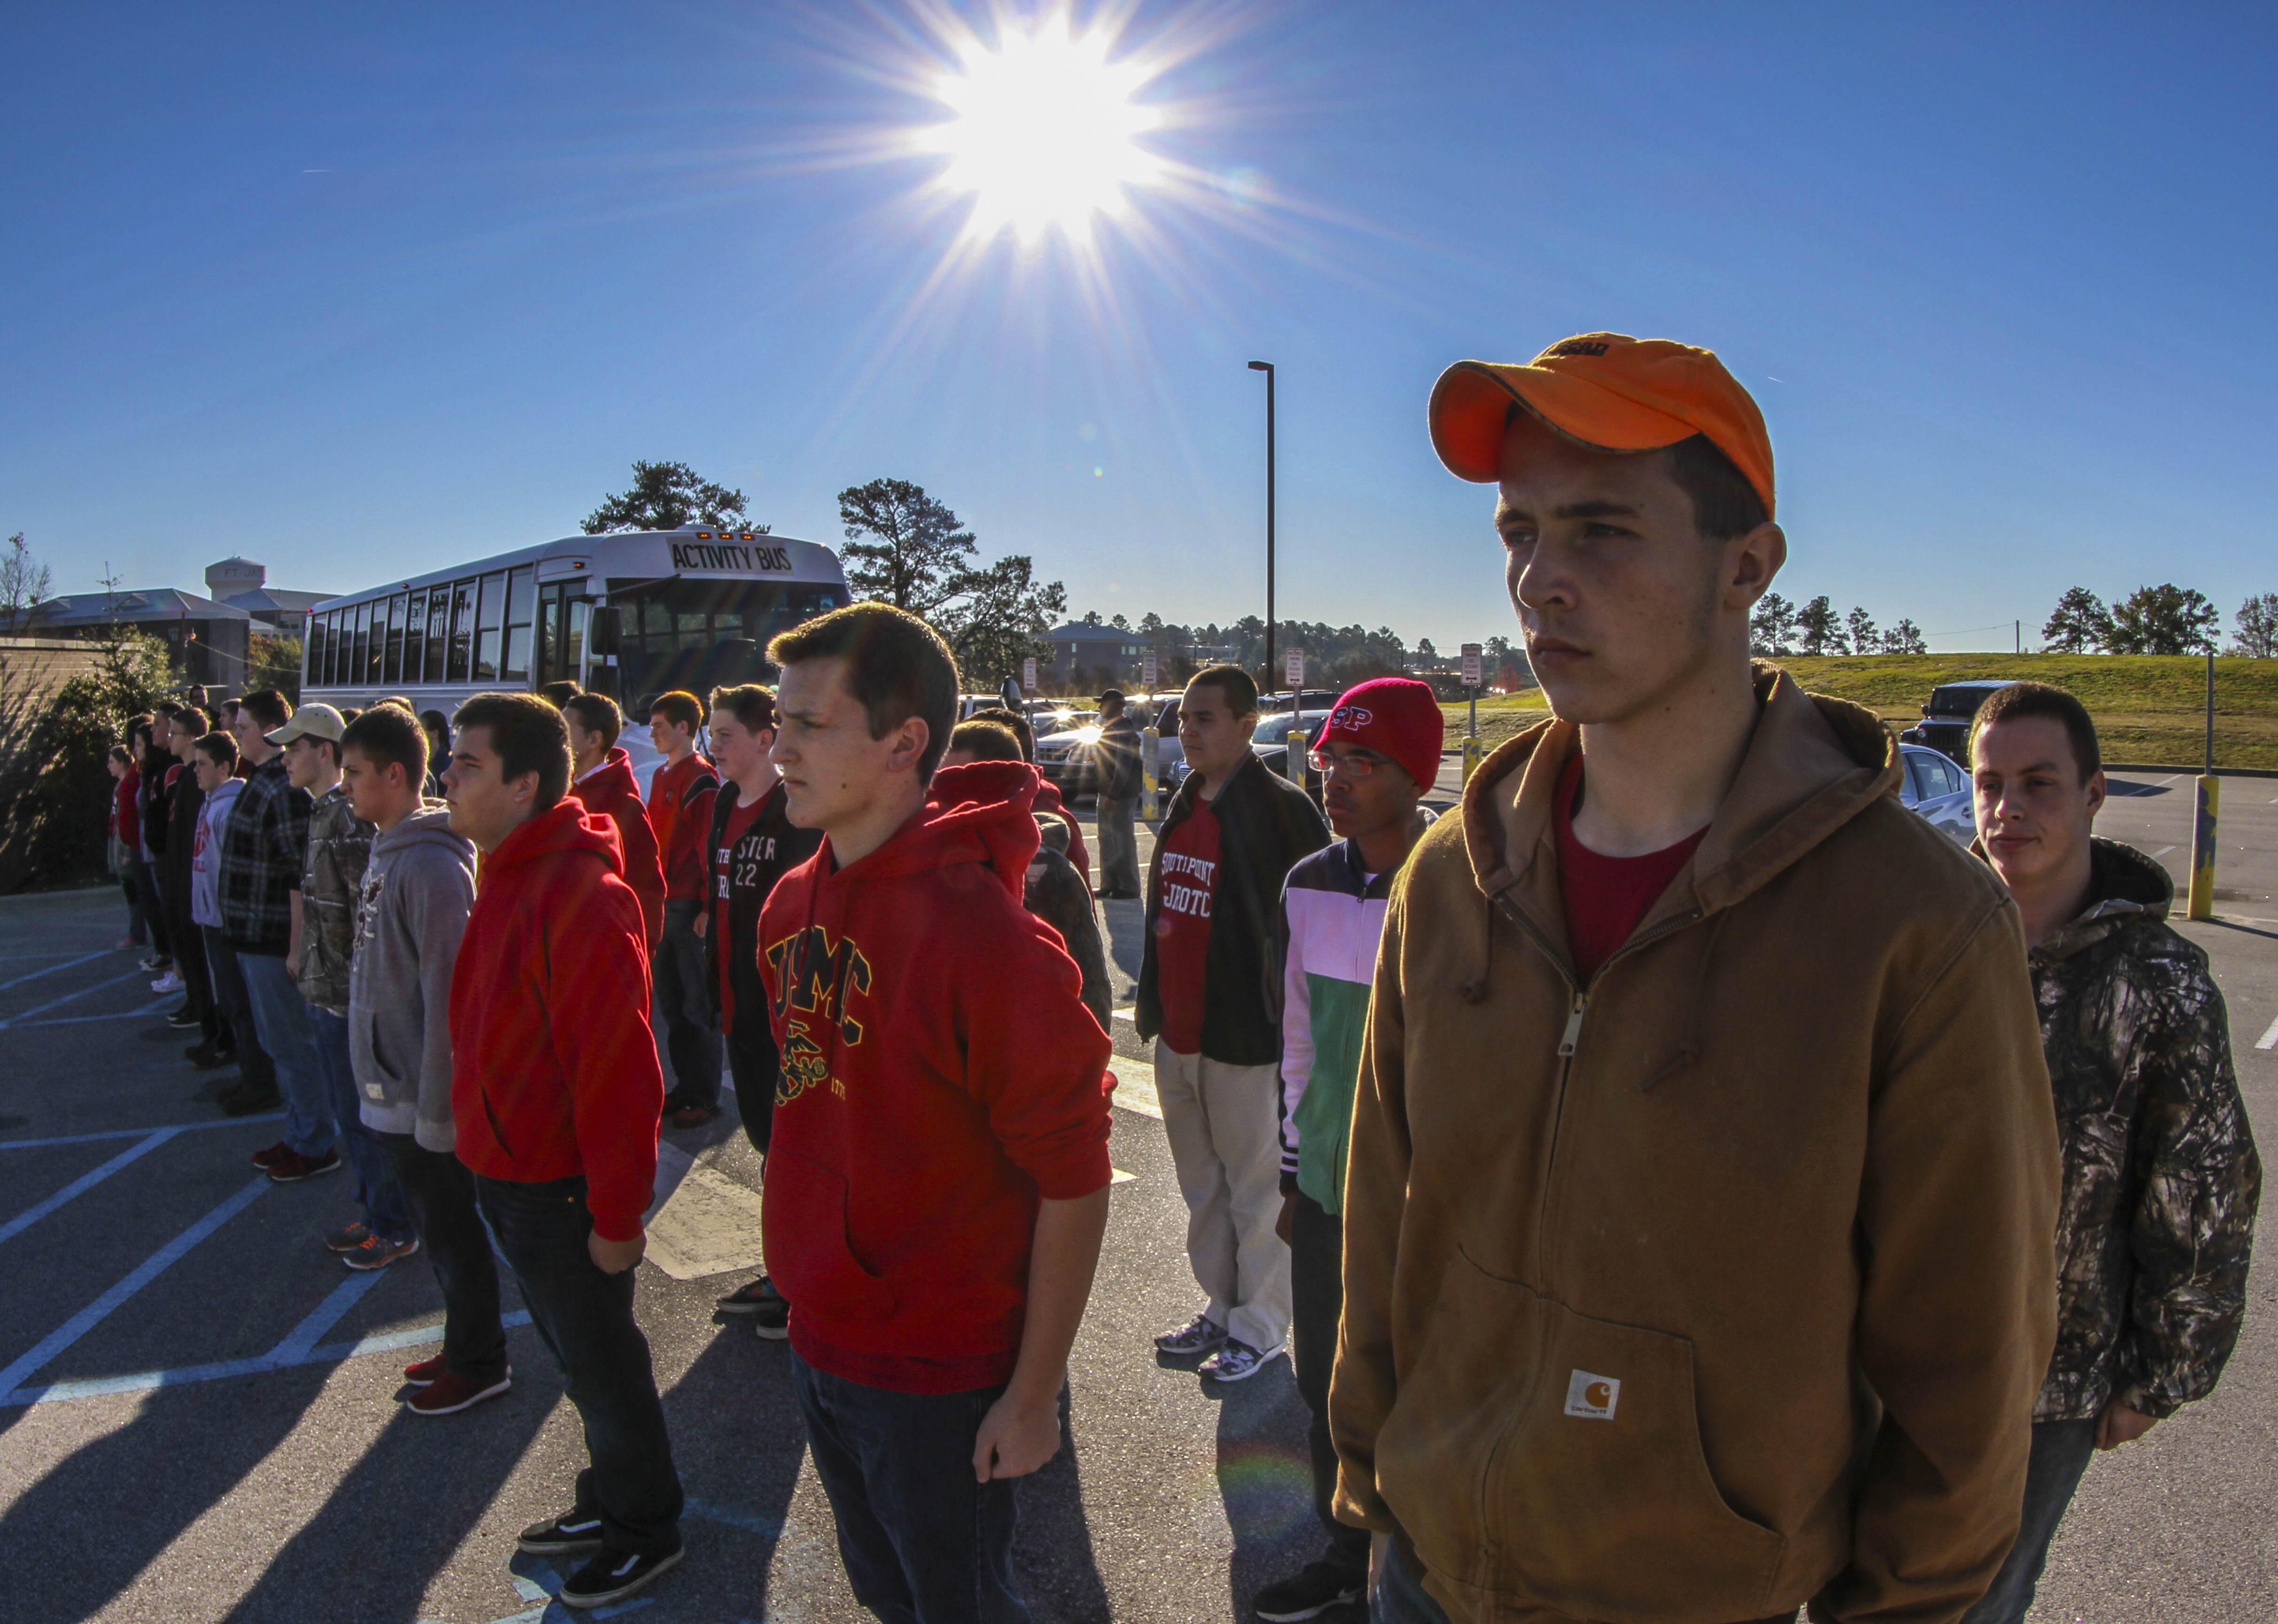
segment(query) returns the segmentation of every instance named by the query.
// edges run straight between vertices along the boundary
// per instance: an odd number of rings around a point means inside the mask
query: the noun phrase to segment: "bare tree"
[[[12,631],[29,620],[33,611],[51,595],[51,571],[47,564],[35,559],[27,548],[23,532],[18,532],[8,539],[4,552],[0,552],[0,626]]]

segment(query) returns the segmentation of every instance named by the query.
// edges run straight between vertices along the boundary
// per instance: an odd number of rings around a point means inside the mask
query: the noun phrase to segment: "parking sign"
[[[1032,656],[1025,659],[1023,663],[1022,684],[1024,691],[1032,696],[1037,691],[1037,660]]]
[[[1142,687],[1150,694],[1158,687],[1158,654],[1150,648],[1143,654],[1142,659]]]
[[[1305,655],[1302,647],[1292,647],[1287,650],[1285,657],[1285,680],[1291,689],[1303,689],[1305,669]]]
[[[1482,686],[1483,670],[1483,649],[1481,644],[1467,643],[1461,647],[1461,677],[1464,686],[1477,688]]]

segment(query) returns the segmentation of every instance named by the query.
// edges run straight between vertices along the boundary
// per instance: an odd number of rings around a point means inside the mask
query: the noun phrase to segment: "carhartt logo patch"
[[[1618,1379],[1590,1373],[1578,1368],[1571,1371],[1563,1413],[1571,1417],[1612,1420],[1615,1414],[1621,1384]]]

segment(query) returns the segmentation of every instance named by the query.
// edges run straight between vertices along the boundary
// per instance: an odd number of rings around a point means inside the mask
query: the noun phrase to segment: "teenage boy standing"
[[[315,703],[301,707],[271,740],[281,746],[290,783],[312,798],[302,885],[292,895],[293,938],[287,961],[308,1009],[317,1064],[330,1112],[355,1175],[355,1199],[363,1216],[328,1234],[325,1243],[352,1270],[382,1268],[417,1248],[411,1218],[381,1145],[362,1122],[350,1053],[348,984],[355,909],[374,829],[356,815],[342,785],[341,740],[346,724],[333,706]]]
[[[289,963],[295,896],[302,884],[311,797],[291,783],[280,747],[269,736],[287,724],[293,708],[276,690],[260,690],[240,700],[233,725],[246,787],[233,801],[222,836],[218,888],[224,930],[250,1002],[253,1023],[283,1097],[286,1115],[284,1138],[253,1158],[277,1182],[293,1182],[336,1170],[342,1166],[307,1006],[294,984]]]
[[[679,1126],[684,1112],[698,1123],[715,1115],[724,1055],[708,998],[705,946],[694,926],[706,908],[709,862],[702,846],[718,781],[710,761],[694,747],[706,713],[695,694],[674,690],[655,701],[650,714],[651,739],[666,762],[651,778],[647,807],[664,872],[663,931],[653,960],[656,1021],[662,1025],[674,1079],[665,1108]]]
[[[198,822],[193,837],[190,892],[194,923],[198,926],[210,972],[218,1032],[211,1061],[217,1065],[233,1056],[241,1067],[241,1082],[217,1096],[226,1114],[243,1116],[279,1104],[274,1070],[254,1028],[250,1003],[234,951],[230,947],[222,923],[219,882],[222,839],[233,804],[244,785],[235,775],[239,752],[233,736],[217,730],[202,736],[195,745],[190,766],[202,793]],[[208,1061],[194,1050],[189,1057],[204,1069]]]
[[[580,693],[567,699],[562,708],[571,745],[574,765],[571,792],[589,812],[608,817],[619,833],[625,881],[634,891],[642,908],[646,949],[654,955],[663,931],[665,885],[654,831],[647,817],[628,752],[615,743],[622,729],[622,716],[614,701],[605,694]]]
[[[779,1065],[758,957],[761,909],[781,877],[812,856],[822,842],[820,831],[799,828],[788,820],[786,794],[768,755],[776,735],[776,699],[763,686],[745,685],[715,693],[711,728],[715,758],[726,780],[709,816],[706,849],[711,854],[709,910],[695,923],[709,954],[706,979],[726,1051],[745,1133],[764,1160],[768,1151]],[[754,1314],[760,1337],[777,1341],[787,1336],[788,1304],[765,1275],[717,1301],[724,1313]]]
[[[182,974],[187,993],[184,1011],[199,1027],[200,1041],[186,1051],[186,1056],[203,1070],[222,1063],[226,1054],[216,1046],[219,1035],[203,933],[191,912],[191,868],[203,795],[192,764],[196,741],[208,729],[208,717],[195,707],[183,706],[169,720],[168,745],[176,764],[165,773],[164,813],[167,827],[160,892],[167,914],[177,969]]]
[[[1433,391],[1433,442],[1458,476],[1499,483],[1507,582],[1553,717],[1496,749],[1413,852],[1387,915],[1344,1185],[1345,1306],[1330,1404],[1342,1515],[1380,1535],[1376,1617],[1746,1620],[1811,1608],[1823,1620],[1954,1620],[1991,1582],[2019,1525],[2032,1406],[2053,1338],[2058,1145],[2016,908],[1988,872],[1900,805],[1898,747],[1871,710],[1804,693],[1774,666],[1750,667],[1749,613],[1784,560],[1769,440],[1754,403],[1708,351],[1599,333],[1556,343],[1530,365],[1457,364]]]
[[[774,640],[768,655],[783,668],[775,758],[794,822],[825,834],[819,854],[781,880],[764,907],[761,938],[783,1067],[762,1214],[769,1263],[794,1305],[790,1345],[812,1457],[836,1512],[841,1551],[856,1599],[885,1620],[1020,1620],[1028,1613],[1012,1588],[1013,1482],[1050,1460],[1060,1444],[1058,1398],[1100,1248],[1108,1205],[1106,1036],[1079,1000],[1076,967],[1020,900],[1024,871],[1036,844],[1033,766],[1002,762],[933,771],[949,740],[959,691],[951,651],[922,620],[890,606],[865,602],[829,613]]]
[[[1970,750],[1980,848],[2020,907],[2060,1126],[2065,1168],[2058,1237],[2059,1338],[2036,1405],[2021,1530],[1993,1584],[1965,1624],[2021,1624],[2030,1608],[2050,1543],[2094,1451],[2116,1449],[2214,1388],[2240,1331],[2261,1179],[2259,1162],[2233,1069],[2227,1014],[2203,952],[2167,924],[2175,885],[2163,867],[2124,844],[2091,836],[2106,789],[2095,727],[2079,700],[2058,687],[2024,681],[1994,693],[1974,721]]]
[[[429,741],[410,710],[383,704],[349,724],[343,739],[343,784],[354,810],[376,829],[357,900],[355,950],[349,963],[349,1028],[361,1122],[377,1138],[401,1191],[446,1305],[443,1352],[405,1367],[409,1411],[423,1417],[455,1413],[507,1391],[511,1383],[493,1253],[478,1209],[474,1176],[456,1156],[448,1008],[455,964],[475,894],[475,847],[450,827],[447,808],[424,801]]]
[[[524,1531],[519,1548],[532,1554],[592,1553],[558,1596],[566,1605],[599,1606],[634,1592],[680,1559],[682,1496],[646,1339],[634,1319],[635,1268],[645,1249],[643,1215],[653,1196],[662,1083],[646,1015],[646,964],[638,902],[622,880],[615,829],[565,796],[571,761],[562,715],[533,693],[482,693],[468,701],[453,717],[454,753],[445,779],[452,827],[483,852],[481,880],[454,967],[449,1010],[455,1154],[475,1173],[478,1200],[583,1421],[592,1464],[579,1474],[573,1508]]]
[[[1101,777],[1096,809],[1101,862],[1099,896],[1104,900],[1136,900],[1140,894],[1135,839],[1135,810],[1144,781],[1139,729],[1128,713],[1126,696],[1117,688],[1103,691],[1098,701],[1101,730],[1094,747]]]
[[[1289,1251],[1274,1232],[1280,1205],[1277,1122],[1281,1033],[1277,1019],[1273,939],[1283,882],[1296,862],[1329,843],[1319,813],[1301,789],[1265,767],[1250,747],[1257,720],[1257,686],[1239,666],[1208,667],[1191,679],[1181,699],[1178,729],[1189,771],[1159,829],[1147,889],[1146,929],[1135,1016],[1138,1036],[1154,1041],[1157,1086],[1182,1195],[1189,1210],[1188,1258],[1208,1303],[1186,1327],[1154,1339],[1165,1354],[1208,1354],[1201,1370],[1221,1383],[1246,1379],[1282,1350],[1290,1320]]]
[[[1390,891],[1413,843],[1433,817],[1418,806],[1425,788],[1435,781],[1445,731],[1443,715],[1428,684],[1387,677],[1357,685],[1333,709],[1311,763],[1322,777],[1325,810],[1337,842],[1297,863],[1285,885],[1277,923],[1281,964],[1281,1209],[1276,1232],[1291,1248],[1292,1356],[1299,1392],[1309,1411],[1315,1510],[1330,1539],[1326,1556],[1256,1595],[1252,1607],[1269,1624],[1306,1620],[1360,1597],[1368,1574],[1369,1534],[1333,1515],[1338,1462],[1328,1424],[1327,1401],[1342,1301],[1342,1206],[1349,1127],[1378,951]]]

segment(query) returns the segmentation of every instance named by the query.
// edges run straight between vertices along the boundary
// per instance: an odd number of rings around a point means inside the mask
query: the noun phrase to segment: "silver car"
[[[1901,802],[1966,849],[1976,838],[1973,791],[1967,773],[1943,752],[1920,745],[1901,744],[1900,747],[1905,776],[1899,791]]]

